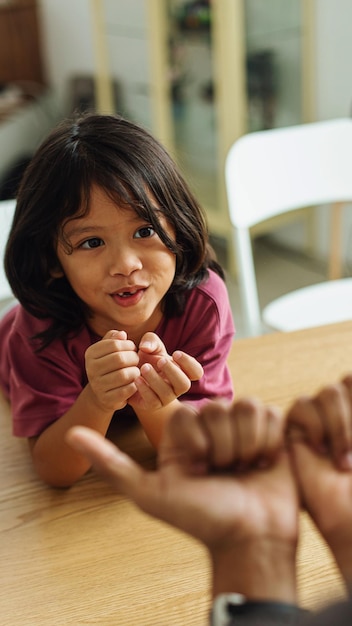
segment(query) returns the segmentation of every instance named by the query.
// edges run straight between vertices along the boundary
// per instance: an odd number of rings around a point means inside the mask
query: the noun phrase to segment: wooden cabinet
[[[40,46],[40,38],[37,8],[37,3],[33,0],[21,0],[13,1],[9,0],[5,2],[0,2],[0,85],[16,82],[29,81],[40,84],[44,84],[44,77]]]

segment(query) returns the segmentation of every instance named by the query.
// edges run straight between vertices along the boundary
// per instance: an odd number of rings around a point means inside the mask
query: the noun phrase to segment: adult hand
[[[188,407],[181,408],[166,423],[158,458],[159,464],[157,472],[146,472],[104,438],[87,429],[76,427],[69,432],[69,441],[79,452],[86,454],[97,470],[116,489],[126,494],[144,511],[192,535],[208,547],[213,564],[213,595],[234,590],[251,597],[294,602],[296,593],[295,560],[298,526],[298,500],[288,456],[283,447],[283,419],[278,412],[249,400],[243,400],[229,407],[219,402],[208,403],[198,414]]]
[[[301,398],[294,403],[288,414],[289,437],[294,468],[304,505],[322,535],[330,547],[346,583],[351,587],[352,577],[352,377],[348,377],[338,384],[327,386],[313,398]]]

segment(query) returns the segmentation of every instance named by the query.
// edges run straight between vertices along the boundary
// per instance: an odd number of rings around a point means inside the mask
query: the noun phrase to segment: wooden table
[[[1,444],[0,473],[0,620],[1,626],[78,626],[83,625],[118,626],[203,626],[207,623],[209,570],[205,550],[189,537],[141,513],[122,496],[118,496],[92,473],[68,490],[49,489],[37,479],[32,469],[26,442],[12,437],[9,407],[0,397],[0,430]],[[336,380],[351,369],[352,322],[287,334],[277,334],[235,341],[229,360],[237,395],[255,395],[286,409],[296,395],[315,392],[322,384]],[[324,598],[340,596],[345,592],[327,550],[304,515],[302,522],[302,539],[299,555],[299,580],[300,600],[305,606],[314,607]],[[118,438],[120,446],[146,466],[154,466],[154,454],[137,424],[128,428],[122,426],[111,435]]]

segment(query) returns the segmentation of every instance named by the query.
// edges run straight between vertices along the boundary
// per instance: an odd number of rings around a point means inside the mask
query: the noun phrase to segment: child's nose
[[[110,274],[112,275],[121,274],[127,276],[139,269],[142,269],[142,264],[141,260],[139,256],[131,247],[127,246],[123,246],[113,250],[110,256]]]

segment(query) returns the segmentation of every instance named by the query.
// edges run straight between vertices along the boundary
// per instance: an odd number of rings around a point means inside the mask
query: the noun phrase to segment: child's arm
[[[84,474],[90,467],[86,459],[66,444],[65,439],[68,429],[75,425],[82,425],[87,426],[104,435],[107,431],[114,411],[123,408],[126,404],[128,399],[136,390],[135,379],[139,376],[138,357],[134,343],[126,339],[126,332],[110,331],[102,340],[90,346],[86,352],[86,369],[89,382],[67,412],[49,426],[37,437],[30,438],[29,442],[34,465],[39,476],[47,483],[53,486],[62,487],[70,486]]]
[[[135,382],[137,391],[129,400],[151,443],[157,448],[160,442],[165,422],[180,405],[179,397],[188,391],[193,380],[198,380],[203,374],[203,368],[195,358],[179,350],[175,351],[172,356],[168,355],[163,343],[155,333],[146,333],[140,342],[138,356],[141,375]]]

